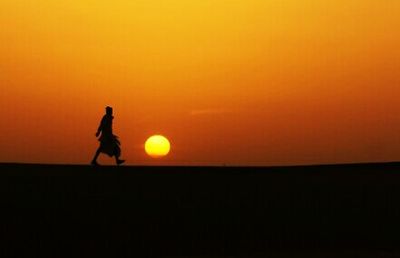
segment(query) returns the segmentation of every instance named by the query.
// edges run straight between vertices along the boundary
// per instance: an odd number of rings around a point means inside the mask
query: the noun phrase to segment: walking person
[[[113,111],[112,107],[106,106],[106,113],[103,117],[96,133],[96,137],[99,137],[100,145],[96,152],[94,157],[91,163],[93,165],[98,165],[97,160],[98,156],[102,153],[106,154],[111,157],[115,157],[116,164],[119,165],[124,164],[125,160],[120,159],[121,152],[120,143],[117,136],[113,134],[112,127],[112,123],[114,118],[113,115]],[[100,135],[101,132],[101,137]]]

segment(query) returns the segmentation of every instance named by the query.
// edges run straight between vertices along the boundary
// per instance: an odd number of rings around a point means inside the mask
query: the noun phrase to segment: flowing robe
[[[117,136],[113,134],[112,129],[112,121],[114,117],[110,115],[104,115],[104,116],[101,121],[98,131],[101,132],[101,136],[99,137],[100,145],[100,152],[104,153],[110,156],[110,157],[114,156],[118,158],[121,154],[120,143]]]

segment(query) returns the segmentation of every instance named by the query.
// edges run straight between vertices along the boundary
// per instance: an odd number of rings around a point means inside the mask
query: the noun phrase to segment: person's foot
[[[124,160],[117,159],[119,160],[116,161],[117,165],[120,165],[124,163],[126,161]]]
[[[93,166],[98,166],[100,165],[96,162],[98,161],[92,161],[91,164]]]

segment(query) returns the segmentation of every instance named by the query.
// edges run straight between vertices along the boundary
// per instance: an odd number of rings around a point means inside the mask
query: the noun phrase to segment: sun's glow
[[[155,135],[148,138],[145,144],[145,150],[148,155],[154,158],[157,158],[167,156],[170,151],[170,144],[169,140],[165,137],[161,135]]]

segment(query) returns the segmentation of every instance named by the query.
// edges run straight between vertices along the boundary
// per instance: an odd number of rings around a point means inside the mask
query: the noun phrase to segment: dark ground
[[[225,257],[400,257],[400,163],[380,164],[265,168],[195,167],[106,167],[0,164],[0,235],[0,257],[20,257],[22,252],[30,252],[29,257],[139,257],[139,254],[162,256]]]

